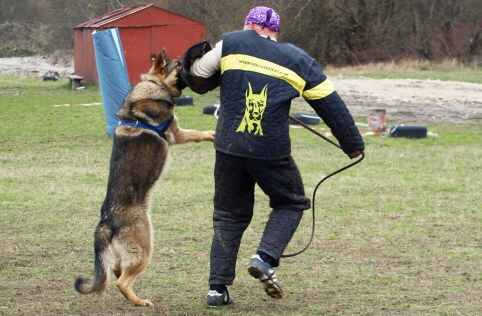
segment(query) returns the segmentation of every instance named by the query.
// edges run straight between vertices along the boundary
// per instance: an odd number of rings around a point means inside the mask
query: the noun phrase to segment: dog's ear
[[[158,75],[162,76],[166,75],[167,72],[166,65],[167,56],[165,52],[165,48],[159,52],[159,53],[150,71],[148,72]]]

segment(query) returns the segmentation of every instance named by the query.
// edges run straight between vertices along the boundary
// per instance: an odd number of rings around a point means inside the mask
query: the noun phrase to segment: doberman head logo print
[[[244,116],[236,132],[245,132],[252,133],[255,135],[263,135],[263,132],[261,124],[263,114],[265,110],[267,103],[267,91],[268,85],[264,86],[260,94],[254,94],[251,85],[248,81],[248,88],[246,91],[246,107]]]

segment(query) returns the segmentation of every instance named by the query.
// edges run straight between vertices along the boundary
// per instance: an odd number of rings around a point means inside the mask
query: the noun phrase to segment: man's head
[[[245,21],[245,29],[250,29],[246,27],[247,26],[251,26],[254,24],[259,25],[262,31],[266,28],[277,33],[280,31],[279,27],[280,19],[279,15],[271,8],[262,6],[258,6],[250,10],[247,16]]]

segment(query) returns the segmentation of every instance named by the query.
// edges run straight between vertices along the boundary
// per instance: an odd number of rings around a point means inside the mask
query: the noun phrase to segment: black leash
[[[307,245],[301,250],[297,252],[290,254],[283,255],[280,257],[293,257],[300,254],[306,250],[310,246],[312,242],[314,237],[315,227],[315,198],[318,187],[326,180],[331,177],[349,168],[350,168],[359,163],[364,159],[365,155],[362,153],[361,157],[356,161],[345,166],[326,176],[318,182],[314,190],[312,200],[312,230],[310,239]],[[335,146],[341,149],[341,147],[336,143],[329,139],[325,136],[313,129],[299,120],[289,115],[289,119],[290,119],[323,139]]]

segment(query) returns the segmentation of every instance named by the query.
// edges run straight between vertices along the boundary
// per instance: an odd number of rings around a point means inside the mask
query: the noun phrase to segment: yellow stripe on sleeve
[[[329,95],[335,91],[332,83],[328,78],[320,84],[310,89],[303,92],[302,96],[307,100],[314,100],[323,98]]]

